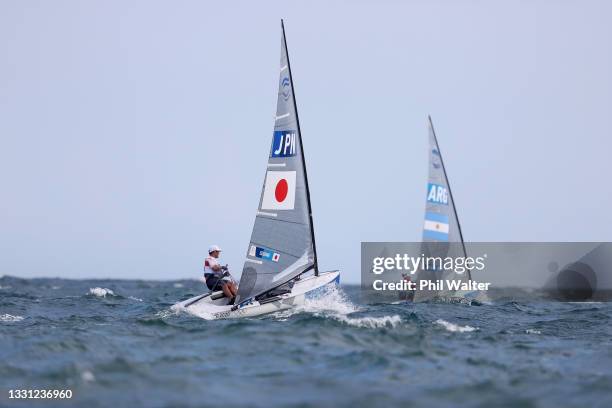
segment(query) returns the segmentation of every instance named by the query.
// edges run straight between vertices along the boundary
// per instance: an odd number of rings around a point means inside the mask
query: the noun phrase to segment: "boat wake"
[[[307,313],[315,316],[334,320],[347,325],[360,328],[380,328],[387,327],[393,328],[401,324],[402,320],[399,315],[373,316],[354,316],[367,312],[364,308],[359,307],[350,301],[347,296],[340,287],[335,285],[327,287],[322,290],[315,296],[306,298],[304,304],[292,309],[274,314],[274,317],[280,320],[287,320],[292,316]]]
[[[168,318],[173,317],[178,315],[180,311],[186,311],[185,308],[175,308],[175,306],[172,307],[167,309],[165,309],[161,310],[156,313],[155,317],[162,320]]]

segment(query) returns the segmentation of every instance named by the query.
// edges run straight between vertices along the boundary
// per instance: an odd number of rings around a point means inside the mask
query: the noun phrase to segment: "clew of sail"
[[[466,258],[466,252],[455,204],[431,118],[429,116],[429,172],[427,188],[426,205],[423,233],[422,253],[427,258]],[[452,280],[466,282],[471,279],[469,269],[461,274],[440,268],[438,264],[420,270],[417,275],[418,281],[425,280],[431,281]],[[414,301],[421,301],[437,297],[448,297],[461,296],[460,292],[449,289],[445,281],[443,285],[416,291]],[[431,265],[436,263],[431,261]]]
[[[283,25],[282,33],[279,83],[275,124],[265,177],[255,221],[242,272],[238,293],[237,302],[241,302],[264,293],[282,285],[299,275],[314,268],[316,264],[316,256],[307,178],[300,129]]]

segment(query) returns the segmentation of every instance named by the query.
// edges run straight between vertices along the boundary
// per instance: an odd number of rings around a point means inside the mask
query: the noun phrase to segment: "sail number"
[[[270,157],[291,157],[296,155],[296,131],[292,130],[284,130],[280,131],[274,131],[273,137],[272,148],[271,152]]]
[[[428,183],[428,187],[427,202],[446,205],[448,204],[448,193],[447,188],[441,185],[436,184],[432,183]]]

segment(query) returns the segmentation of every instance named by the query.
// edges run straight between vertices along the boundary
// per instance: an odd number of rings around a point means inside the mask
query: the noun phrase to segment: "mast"
[[[291,83],[292,95],[295,110],[298,135],[300,139],[300,151],[302,158],[302,162],[305,184],[308,211],[310,223],[310,232],[313,245],[314,265],[314,272],[317,277],[319,273],[318,266],[318,259],[317,255],[313,221],[309,187],[304,152],[301,130],[295,94],[295,89],[291,70],[290,61],[287,44],[283,19],[281,19],[281,24],[283,37],[285,48],[285,52],[287,56],[287,65],[289,73],[289,78]]]
[[[428,119],[437,149],[439,153],[440,161],[444,175],[446,179],[447,184],[450,198],[452,203],[453,210],[457,224],[463,250],[466,257],[467,253],[464,241],[459,219],[454,199],[452,194],[451,187],[444,164],[443,160],[443,156],[439,147],[439,146],[431,117],[432,116],[428,115]],[[472,280],[471,276],[471,272],[468,267],[468,279]]]

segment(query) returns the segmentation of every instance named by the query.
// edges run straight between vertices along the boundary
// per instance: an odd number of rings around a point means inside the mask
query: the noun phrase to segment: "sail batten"
[[[299,275],[311,269],[316,269],[316,251],[309,192],[303,148],[290,65],[283,26],[282,25],[280,70],[275,120],[271,146],[266,166],[266,172],[254,225],[240,282],[237,301],[241,302],[259,295],[284,284]]]

